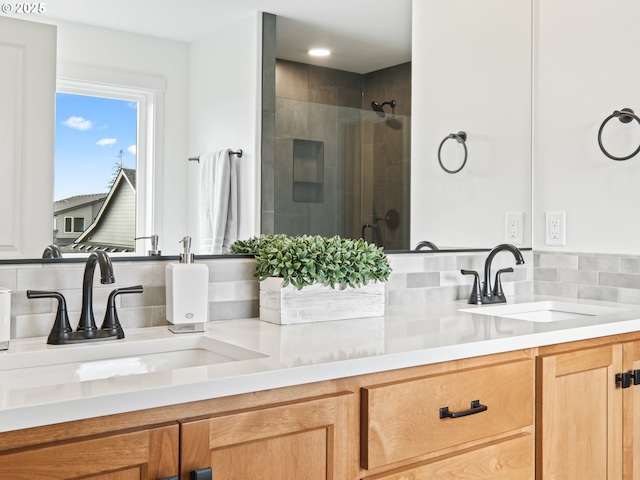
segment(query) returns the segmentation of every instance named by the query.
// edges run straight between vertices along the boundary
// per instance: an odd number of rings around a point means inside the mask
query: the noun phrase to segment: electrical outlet
[[[566,221],[565,212],[546,212],[546,245],[566,246]]]
[[[505,241],[512,244],[517,245],[523,244],[523,212],[507,212],[505,215]]]

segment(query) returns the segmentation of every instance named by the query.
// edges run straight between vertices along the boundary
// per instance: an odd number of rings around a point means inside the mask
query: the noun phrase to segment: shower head
[[[372,101],[371,104],[372,110],[378,114],[378,116],[383,117],[385,116],[384,106],[386,105],[390,105],[392,109],[395,109],[396,105],[396,101],[394,100],[390,100],[392,101],[387,101],[380,104],[376,101]]]

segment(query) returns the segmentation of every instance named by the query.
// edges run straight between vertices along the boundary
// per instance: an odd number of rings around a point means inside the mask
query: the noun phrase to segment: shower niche
[[[323,203],[324,199],[324,142],[318,141],[298,139],[293,139],[293,202]]]

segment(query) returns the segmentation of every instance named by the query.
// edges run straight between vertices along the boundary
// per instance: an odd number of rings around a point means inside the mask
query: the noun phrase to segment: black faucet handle
[[[468,301],[469,304],[482,304],[482,296],[481,292],[479,275],[477,271],[472,270],[468,270],[462,269],[460,274],[467,275],[474,275],[474,281],[471,293],[470,293]]]
[[[138,293],[143,293],[143,289],[142,285],[135,285],[137,286],[125,287],[116,289],[111,292],[108,298],[107,307],[102,325],[101,330],[106,331],[120,339],[125,337],[124,332],[120,324],[115,303],[115,297],[121,294]]]
[[[67,310],[66,301],[64,297],[61,293],[53,291],[45,291],[27,290],[26,294],[29,299],[42,298],[53,298],[58,300],[57,311],[53,327],[48,337],[47,342],[48,344],[57,345],[63,344],[65,339],[73,332],[69,322]]]
[[[495,280],[493,290],[493,297],[500,297],[504,298],[504,293],[502,289],[501,280],[501,273],[511,273],[515,270],[511,267],[501,269],[496,272]]]

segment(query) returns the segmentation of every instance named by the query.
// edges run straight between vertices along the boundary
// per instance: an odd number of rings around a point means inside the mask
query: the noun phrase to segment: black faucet
[[[77,331],[84,332],[95,332],[97,328],[94,318],[93,309],[93,281],[96,264],[100,264],[101,284],[113,284],[115,280],[113,272],[113,267],[110,259],[104,251],[96,250],[90,254],[86,261],[83,280],[82,301],[81,313],[77,329]]]
[[[54,258],[52,259],[62,258],[62,254],[61,250],[57,245],[53,244],[51,244],[46,247],[43,252],[42,257],[43,258]]]
[[[96,264],[100,266],[102,284],[111,284],[115,282],[111,260],[104,251],[94,251],[88,257],[85,266],[83,282],[82,305],[80,319],[76,331],[72,330],[69,323],[65,298],[61,293],[52,291],[41,291],[27,290],[27,298],[54,298],[58,300],[58,307],[54,325],[47,340],[48,344],[58,345],[119,339],[124,338],[124,332],[119,322],[115,304],[115,297],[120,294],[131,293],[142,293],[144,289],[140,285],[116,289],[111,292],[107,304],[107,309],[103,323],[99,330],[96,326],[93,311],[93,281]]]
[[[489,253],[485,261],[484,270],[484,281],[482,291],[482,303],[505,303],[506,299],[502,291],[500,277],[502,270],[497,273],[495,288],[492,289],[490,277],[491,271],[491,264],[495,255],[502,251],[508,251],[512,253],[518,266],[525,263],[525,262],[521,252],[518,248],[510,244],[500,244],[493,248]]]
[[[502,290],[501,277],[501,273],[513,272],[512,268],[501,269],[496,274],[495,284],[492,289],[490,277],[491,273],[491,266],[493,259],[499,252],[506,251],[511,252],[515,259],[518,266],[525,263],[521,252],[518,248],[510,244],[500,244],[493,248],[486,257],[484,268],[484,274],[481,292],[478,283],[478,275],[476,271],[460,270],[463,275],[473,274],[475,277],[473,289],[469,298],[468,303],[473,304],[483,304],[506,303],[506,298]]]
[[[429,241],[421,241],[416,245],[415,250],[418,251],[424,248],[428,248],[435,251],[438,251],[439,249],[433,242]]]

